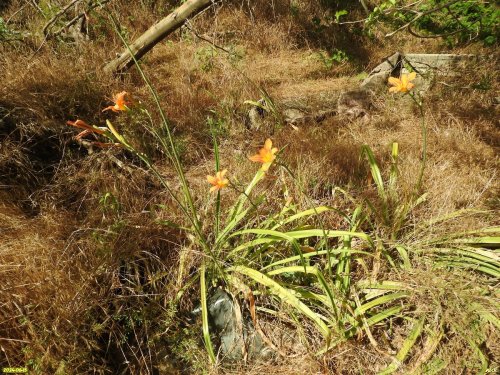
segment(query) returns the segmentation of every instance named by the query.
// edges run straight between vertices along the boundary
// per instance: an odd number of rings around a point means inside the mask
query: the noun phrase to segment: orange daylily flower
[[[87,135],[96,133],[100,135],[105,133],[105,129],[92,126],[88,124],[82,120],[78,119],[75,121],[66,121],[67,125],[73,126],[84,130],[74,137],[75,140],[80,140]],[[94,141],[89,141],[92,145],[103,148],[105,147],[120,146],[120,143],[106,143]]]
[[[249,158],[251,161],[256,162],[262,163],[262,168],[261,166],[262,171],[267,171],[272,163],[275,159],[278,148],[273,148],[271,139],[267,139],[265,142],[264,147],[259,150],[259,153]]]
[[[414,86],[414,84],[410,82],[416,78],[416,74],[417,73],[414,72],[407,74],[402,74],[400,79],[393,77],[389,77],[388,81],[393,87],[389,88],[390,93],[391,92],[398,92],[405,93],[410,91]]]
[[[210,192],[214,192],[219,190],[225,187],[229,184],[229,180],[226,178],[224,178],[225,174],[227,173],[227,169],[224,169],[224,170],[217,172],[215,176],[207,175],[207,181],[212,185],[214,185],[210,188]]]
[[[95,133],[99,134],[103,134],[105,131],[99,128],[91,126],[84,121],[79,119],[75,120],[77,121],[66,121],[67,125],[73,126],[85,130],[75,136],[75,139],[80,139],[89,134]]]
[[[126,111],[128,109],[127,105],[130,104],[125,100],[125,96],[128,95],[128,92],[124,91],[121,92],[113,96],[113,100],[115,104],[111,106],[109,106],[103,109],[102,112],[109,110],[111,110],[114,112]]]

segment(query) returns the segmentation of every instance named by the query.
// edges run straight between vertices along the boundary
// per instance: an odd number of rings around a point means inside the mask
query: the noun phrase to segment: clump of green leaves
[[[344,51],[337,49],[333,49],[330,53],[326,51],[319,51],[316,55],[318,59],[327,69],[331,69],[334,65],[342,63],[348,61],[349,59],[347,55]]]
[[[492,45],[498,42],[498,28],[500,16],[500,10],[494,2],[490,2],[478,0],[474,1],[457,1],[429,0],[418,2],[413,2],[402,0],[388,0],[380,3],[373,9],[367,20],[368,26],[374,26],[381,21],[392,26],[397,31],[406,30],[415,36],[424,38],[435,37],[443,37],[451,45],[477,40],[483,41],[487,45]]]

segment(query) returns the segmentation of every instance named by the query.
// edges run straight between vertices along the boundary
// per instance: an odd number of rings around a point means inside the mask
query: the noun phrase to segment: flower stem
[[[198,215],[180,160],[175,144],[168,120],[163,110],[157,93],[147,76],[145,74],[130,48],[130,46],[125,39],[119,29],[116,21],[112,14],[109,12],[110,19],[117,34],[128,50],[131,56],[134,61],[135,65],[143,80],[146,84],[158,108],[162,121],[163,128],[167,136],[168,143],[167,141],[166,143],[164,137],[158,136],[158,139],[164,148],[173,163],[175,169],[181,183],[181,188],[191,217],[190,218],[198,238],[200,244],[206,253],[211,253],[205,237],[201,229],[201,224],[199,220]]]

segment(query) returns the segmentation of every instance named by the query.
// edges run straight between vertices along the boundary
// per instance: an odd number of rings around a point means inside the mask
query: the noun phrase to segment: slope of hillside
[[[498,149],[500,142],[496,41],[479,33],[468,41],[414,36],[405,29],[387,38],[401,24],[381,18],[371,27],[364,21],[366,5],[375,16],[381,1],[222,1],[202,12],[144,56],[140,65],[159,98],[160,109],[136,66],[118,77],[105,73],[102,67],[124,48],[109,16],[115,17],[126,40],[131,41],[181,3],[176,1],[136,1],[82,2],[12,0],[0,5],[0,311],[0,367],[25,367],[37,374],[336,373],[340,374],[411,373],[488,373],[498,369],[499,198]],[[430,90],[389,93],[389,83],[358,97],[361,82],[373,68],[394,52],[472,54],[481,57],[481,64],[469,64],[457,72],[439,71],[430,81]],[[272,355],[256,360],[251,347],[237,344],[236,354],[227,352],[212,316],[204,306],[219,288],[232,295],[235,331],[258,335]],[[127,109],[102,111],[113,104],[113,95],[125,91]],[[81,130],[67,125],[79,119],[96,126],[80,139],[74,139]],[[220,190],[210,194],[208,176],[225,169],[228,173],[218,181]],[[78,30],[66,24],[76,16],[85,21]],[[484,8],[484,24],[496,32],[499,25],[488,26],[490,8]],[[411,2],[397,2],[401,10]]]

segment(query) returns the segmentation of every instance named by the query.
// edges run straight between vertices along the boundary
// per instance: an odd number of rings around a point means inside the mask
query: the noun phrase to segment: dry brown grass
[[[179,253],[190,245],[176,230],[156,224],[155,219],[180,220],[169,199],[133,156],[116,149],[89,154],[70,139],[75,133],[64,124],[67,119],[82,118],[97,125],[110,115],[99,112],[114,91],[129,90],[135,102],[153,108],[145,86],[134,69],[120,81],[103,75],[100,66],[122,48],[103,13],[91,19],[91,41],[78,46],[49,40],[38,52],[42,40],[34,35],[25,45],[0,46],[0,279],[0,364],[14,366],[30,361],[44,373],[116,373],[127,358],[131,373],[153,373],[153,364],[175,364],[163,371],[197,372],[205,359],[196,331],[181,337],[183,332],[195,330],[186,316],[198,292],[192,287],[181,301],[182,313],[170,303],[178,291]],[[360,146],[368,143],[380,161],[387,161],[392,141],[400,142],[402,182],[400,187],[408,194],[418,173],[421,141],[418,114],[405,100],[387,95],[378,98],[369,122],[336,117],[294,129],[288,126],[270,130],[250,131],[243,125],[248,107],[242,102],[260,98],[259,86],[266,89],[277,103],[298,96],[311,102],[323,91],[350,90],[357,81],[345,77],[374,67],[380,58],[395,52],[395,40],[369,39],[350,32],[343,36],[336,27],[326,30],[322,40],[310,25],[313,15],[326,16],[318,1],[300,2],[300,17],[291,16],[285,1],[257,1],[249,8],[246,1],[234,1],[213,13],[209,12],[193,20],[193,28],[217,44],[237,51],[242,57],[229,57],[219,49],[213,56],[209,45],[186,30],[177,33],[146,57],[144,67],[159,92],[175,132],[189,179],[202,213],[214,208],[206,192],[205,175],[214,170],[208,115],[219,120],[225,127],[220,147],[222,164],[242,187],[256,167],[246,160],[272,132],[274,143],[284,148],[282,160],[296,175],[274,172],[261,188],[274,191],[268,209],[281,206],[287,194],[302,206],[314,202],[341,207],[347,203],[331,193],[334,186],[349,188],[356,196],[369,196],[374,191],[365,162],[360,158]],[[435,87],[426,100],[426,114],[429,130],[429,160],[424,183],[430,198],[414,220],[421,220],[462,208],[498,208],[498,108],[490,104],[497,82],[492,81],[492,89],[484,91],[470,87],[495,69],[492,63],[463,78],[462,88]],[[319,361],[306,354],[268,364],[226,370],[230,373],[371,373],[388,362],[362,338]],[[140,34],[165,8],[118,1],[111,6],[132,38]],[[176,183],[170,167],[142,129],[133,129],[135,119],[120,119],[116,123],[138,143],[151,150],[161,171]],[[328,69],[314,57],[319,49],[343,48],[351,57],[351,62]],[[399,33],[396,48],[405,52],[434,52],[443,49],[436,40],[424,44]],[[450,335],[450,342],[438,354],[444,358],[471,358],[459,336]],[[18,25],[25,21],[31,31],[39,30],[44,21],[30,5],[12,20]],[[445,300],[450,296],[434,296],[432,281],[422,287],[420,306]],[[189,251],[185,276],[195,271],[200,255]],[[456,228],[491,224],[470,219]],[[6,16],[24,3],[14,0],[5,12]],[[457,284],[456,276],[447,274],[439,282]],[[432,271],[413,276],[419,286]],[[456,51],[484,53],[478,46],[471,46]],[[498,353],[493,332],[487,350]],[[330,224],[338,228],[340,219],[332,214]],[[460,370],[463,363],[457,359],[450,368]],[[224,193],[225,205],[237,192]],[[107,204],[102,201],[107,192],[111,194]],[[446,312],[460,316],[454,307]]]
[[[30,358],[39,360],[41,368],[54,369],[58,366],[57,360],[65,357],[78,346],[78,336],[83,323],[82,316],[89,305],[87,295],[92,289],[87,289],[86,272],[85,267],[68,272],[64,269],[67,263],[61,263],[60,253],[64,250],[66,239],[62,233],[58,233],[62,228],[55,222],[44,222],[43,218],[29,220],[19,212],[14,212],[3,205],[2,211],[6,213],[2,217],[2,244],[0,248],[2,256],[2,268],[1,272],[2,284],[2,348],[3,355],[2,364],[10,366],[25,362]]]

